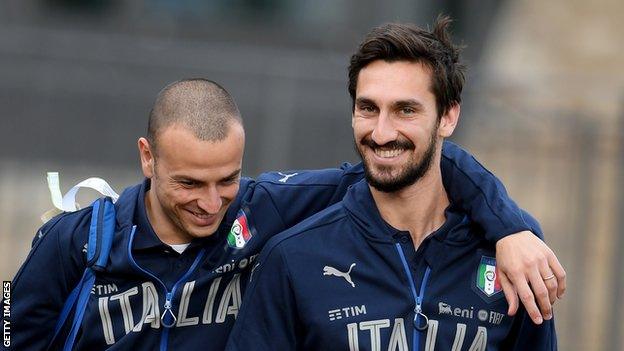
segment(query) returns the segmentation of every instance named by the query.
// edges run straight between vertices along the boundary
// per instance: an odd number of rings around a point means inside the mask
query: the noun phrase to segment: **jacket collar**
[[[367,181],[364,179],[350,187],[343,201],[344,206],[355,224],[360,228],[362,233],[370,240],[391,243],[396,243],[399,236],[404,235],[409,233],[396,229],[386,222],[381,216],[371,193]],[[438,241],[450,241],[459,244],[471,240],[472,236],[469,231],[463,230],[470,222],[467,216],[459,210],[458,206],[451,204],[445,211],[446,221],[441,227],[428,236]]]

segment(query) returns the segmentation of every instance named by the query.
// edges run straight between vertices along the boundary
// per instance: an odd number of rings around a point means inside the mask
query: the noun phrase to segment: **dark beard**
[[[436,148],[436,137],[437,128],[434,129],[430,137],[429,144],[420,161],[415,163],[410,163],[403,172],[393,179],[376,179],[371,171],[370,167],[359,148],[356,144],[356,149],[363,163],[365,175],[367,182],[378,191],[389,193],[395,192],[403,189],[413,184],[423,177],[431,167]],[[402,145],[408,150],[414,149],[414,144],[408,141],[400,142],[397,141],[385,144],[385,146],[391,146],[395,143]],[[375,147],[380,146],[369,139],[363,139],[360,143],[362,146]]]

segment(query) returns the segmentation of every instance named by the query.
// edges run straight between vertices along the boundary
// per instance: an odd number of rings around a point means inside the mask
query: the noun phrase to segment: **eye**
[[[368,104],[362,104],[357,106],[358,112],[364,115],[371,115],[375,113],[376,113],[377,109],[376,106]]]
[[[229,185],[236,184],[239,180],[239,178],[237,177],[231,177],[233,178],[228,178],[221,181],[222,184],[225,185]]]
[[[196,182],[192,180],[182,179],[184,180],[179,180],[178,183],[185,187],[192,187],[196,185]]]
[[[404,114],[412,114],[416,112],[416,110],[414,108],[406,106],[401,108],[401,113]]]

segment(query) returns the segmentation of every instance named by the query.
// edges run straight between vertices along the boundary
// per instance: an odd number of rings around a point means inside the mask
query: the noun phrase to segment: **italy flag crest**
[[[245,212],[240,210],[228,234],[227,239],[228,245],[233,248],[243,248],[250,239],[251,239],[252,235],[248,225],[248,221]]]
[[[502,287],[499,280],[498,275],[498,271],[496,267],[496,259],[491,257],[482,256],[478,269],[476,278],[476,282],[478,289],[484,293],[488,298],[502,291]]]

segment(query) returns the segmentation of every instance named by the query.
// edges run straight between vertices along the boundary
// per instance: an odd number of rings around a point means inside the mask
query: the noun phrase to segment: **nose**
[[[223,202],[219,193],[216,186],[208,186],[203,192],[201,196],[197,201],[198,207],[209,214],[214,214],[218,213],[222,206]]]
[[[381,112],[378,116],[375,127],[371,135],[372,140],[379,145],[383,145],[389,142],[396,140],[398,136],[398,132],[394,126],[390,116],[386,113]]]

